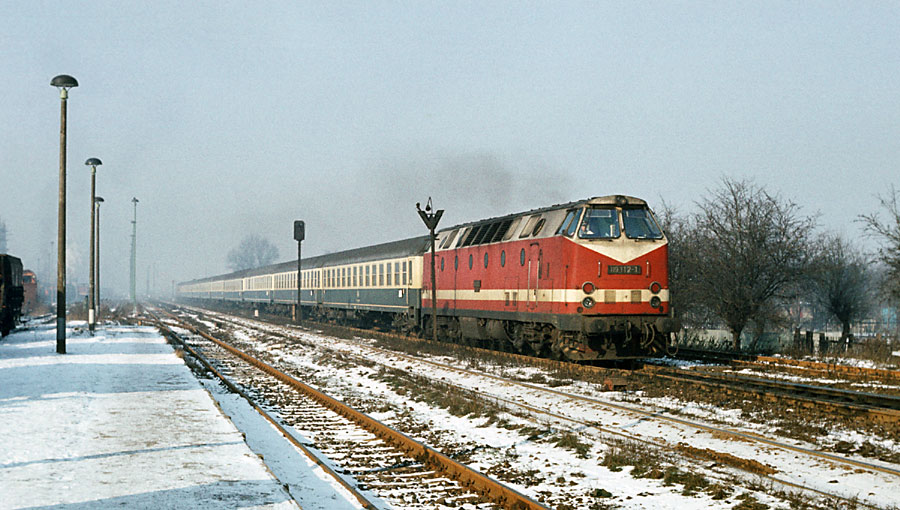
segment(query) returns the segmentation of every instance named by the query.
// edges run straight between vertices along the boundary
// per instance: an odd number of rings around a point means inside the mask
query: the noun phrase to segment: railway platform
[[[266,427],[254,426],[251,413],[230,419],[224,412],[242,414],[219,404],[153,327],[111,326],[100,327],[92,338],[81,325],[69,323],[66,355],[56,354],[56,334],[53,325],[37,325],[14,333],[0,342],[0,508],[213,508],[297,509],[319,506],[297,503],[292,493],[305,491],[307,500],[336,503],[341,498],[314,476],[314,466],[289,481],[282,480],[262,461],[260,450],[247,444],[253,441],[272,442],[279,438],[258,436]],[[234,425],[240,420],[257,432],[245,434]],[[297,459],[286,460],[296,472]]]

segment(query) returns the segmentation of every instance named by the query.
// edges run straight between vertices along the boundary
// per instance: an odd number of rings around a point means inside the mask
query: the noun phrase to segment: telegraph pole
[[[136,208],[139,201],[136,197],[132,199],[134,210],[134,214],[132,223],[133,229],[131,243],[131,253],[130,276],[130,297],[135,306],[137,302],[136,297]]]
[[[430,232],[431,258],[431,292],[433,336],[433,340],[437,342],[437,323],[436,319],[437,297],[435,265],[435,243],[436,237],[435,230],[442,216],[444,210],[439,210],[432,212],[432,202],[431,197],[429,197],[425,210],[421,210],[420,203],[416,204],[417,211]]]

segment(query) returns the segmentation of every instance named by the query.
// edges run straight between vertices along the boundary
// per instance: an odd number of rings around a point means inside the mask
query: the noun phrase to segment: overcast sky
[[[48,84],[56,74],[70,74],[80,81],[68,98],[68,236],[70,279],[86,282],[90,203],[88,157],[99,157],[98,194],[106,199],[102,212],[103,285],[127,292],[133,196],[138,198],[138,290],[150,279],[163,292],[172,282],[226,272],[226,254],[248,233],[260,233],[277,245],[284,261],[296,256],[292,220],[307,221],[306,256],[426,234],[414,206],[430,196],[445,213],[442,226],[599,195],[628,194],[688,211],[725,177],[752,180],[820,217],[822,227],[858,236],[857,216],[877,210],[876,196],[900,184],[900,4],[893,2],[452,2],[0,1],[0,217],[9,229],[9,250],[46,279],[55,279],[59,142],[59,93]]]

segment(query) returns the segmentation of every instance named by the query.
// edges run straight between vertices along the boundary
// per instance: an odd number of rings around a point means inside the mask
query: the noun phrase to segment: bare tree
[[[268,240],[256,234],[252,234],[245,237],[237,248],[233,249],[228,253],[227,260],[228,267],[233,271],[255,268],[271,264],[278,258],[278,249]]]
[[[868,234],[881,240],[882,244],[879,250],[879,258],[885,265],[888,271],[884,280],[885,291],[895,303],[900,303],[900,206],[898,206],[898,192],[892,185],[890,195],[886,197],[878,196],[882,208],[887,210],[889,217],[886,221],[882,222],[877,213],[860,216],[860,220],[865,224],[865,228]]]
[[[851,324],[864,317],[871,307],[871,280],[868,269],[868,258],[856,250],[844,239],[838,235],[825,235],[813,266],[811,277],[813,289],[813,299],[823,311],[839,320],[842,325],[841,341],[845,342],[849,335]]]
[[[774,196],[752,183],[725,178],[720,189],[713,191],[711,197],[698,204],[700,209],[693,234],[698,249],[692,252],[691,271],[697,275],[693,278],[698,300],[724,322],[731,332],[734,350],[740,350],[740,334],[751,320],[764,320],[779,300],[784,299],[804,276],[811,254],[808,244],[815,222],[815,218],[799,216],[797,205]]]
[[[670,301],[674,314],[687,325],[700,326],[708,321],[709,315],[702,302],[698,297],[697,273],[694,262],[696,258],[696,252],[699,248],[694,233],[696,227],[693,216],[683,214],[663,200],[661,200],[662,207],[657,211],[661,226],[665,233],[668,241],[668,256]]]

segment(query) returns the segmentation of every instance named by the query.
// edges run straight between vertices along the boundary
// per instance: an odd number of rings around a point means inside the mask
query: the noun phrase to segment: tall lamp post
[[[299,324],[302,324],[303,319],[301,298],[302,286],[301,246],[305,236],[305,223],[301,220],[294,220],[294,238],[298,244],[297,278],[297,312],[296,316]]]
[[[58,75],[51,80],[51,86],[57,87],[60,91],[61,106],[60,121],[60,144],[59,177],[58,226],[57,248],[58,254],[57,275],[57,353],[62,354],[66,353],[66,255],[65,251],[66,247],[66,130],[68,89],[78,86],[78,82],[74,77],[67,75]]]
[[[95,296],[94,300],[96,307],[96,314],[95,318],[98,323],[101,309],[100,300],[100,206],[105,200],[99,196],[95,196],[94,201],[96,212],[96,261],[95,278],[96,282],[95,289]]]
[[[134,215],[132,223],[133,226],[131,252],[130,277],[130,297],[133,303],[136,305],[136,208],[139,201],[136,197],[132,199],[134,207]]]
[[[95,254],[96,250],[95,235],[95,228],[96,224],[95,213],[96,207],[95,203],[96,179],[96,167],[103,164],[98,158],[90,158],[85,161],[85,165],[91,166],[91,216],[89,270],[89,288],[88,311],[88,327],[92,336],[95,330],[95,316],[96,312],[95,291]]]
[[[431,292],[432,314],[433,340],[437,342],[437,323],[436,319],[437,297],[435,265],[435,241],[436,237],[435,230],[442,216],[444,210],[437,210],[432,213],[432,202],[431,197],[429,197],[425,210],[421,210],[420,203],[416,204],[417,211],[423,221],[430,232],[431,262]]]

